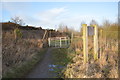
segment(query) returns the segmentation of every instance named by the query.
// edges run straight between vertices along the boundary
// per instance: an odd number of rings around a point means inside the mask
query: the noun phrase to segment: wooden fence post
[[[97,60],[98,58],[98,27],[95,25],[93,25],[94,29],[94,60]]]
[[[103,40],[103,30],[101,28],[100,33],[100,38],[98,39],[102,40],[98,42],[100,42],[99,46],[100,44],[100,60],[102,56],[103,46],[102,48]]]
[[[84,59],[84,63],[87,63],[88,61],[88,35],[87,24],[82,24],[83,30],[83,49]]]
[[[45,30],[45,32],[43,36],[42,41],[44,40],[47,32],[47,30]]]

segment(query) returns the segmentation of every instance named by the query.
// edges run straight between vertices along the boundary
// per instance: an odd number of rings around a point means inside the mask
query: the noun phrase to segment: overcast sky
[[[59,24],[64,24],[70,26],[68,27],[73,27],[77,30],[79,30],[81,22],[84,21],[88,24],[89,24],[92,19],[96,20],[100,25],[105,19],[111,20],[109,21],[113,22],[117,20],[118,12],[118,2],[3,2],[2,5],[2,22],[4,22],[9,21],[11,17],[18,16],[23,19],[26,24],[27,25],[38,26],[42,26],[44,28],[53,28],[53,29],[57,28]],[[1,14],[0,16],[1,18]]]

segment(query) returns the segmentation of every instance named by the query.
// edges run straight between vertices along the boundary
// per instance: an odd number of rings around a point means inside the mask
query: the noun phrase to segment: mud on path
[[[50,65],[52,64],[52,53],[51,52],[53,48],[49,48],[45,54],[44,59],[40,62],[39,62],[35,68],[25,77],[28,78],[52,78],[56,77],[56,74],[50,71],[49,66]]]

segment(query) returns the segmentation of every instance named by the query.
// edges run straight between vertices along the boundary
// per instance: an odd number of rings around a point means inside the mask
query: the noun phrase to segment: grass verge
[[[54,72],[57,74],[57,77],[62,78],[62,72],[69,62],[70,63],[74,55],[75,54],[69,53],[69,49],[68,48],[58,48],[58,49],[54,49],[54,50],[52,50],[52,59],[53,59],[53,64],[58,66],[58,67],[54,69]],[[58,68],[59,67],[59,68]]]
[[[25,62],[19,66],[15,67],[14,67],[10,70],[7,72],[5,72],[7,73],[3,75],[3,79],[6,78],[24,78],[27,73],[33,68],[34,68],[34,67],[38,62],[42,60],[45,53],[46,53],[47,49],[41,49],[39,53],[38,53],[30,60]]]

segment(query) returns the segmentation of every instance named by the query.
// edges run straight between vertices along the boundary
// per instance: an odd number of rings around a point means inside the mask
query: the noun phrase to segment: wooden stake
[[[97,60],[98,58],[98,27],[95,25],[93,25],[94,29],[94,60]]]
[[[42,43],[46,35],[47,31],[46,29],[43,37],[42,39]]]
[[[87,63],[88,61],[88,35],[87,28],[87,24],[84,24],[82,25],[83,29],[83,49],[84,59],[84,63]]]
[[[100,33],[100,39],[99,37],[100,41],[100,60],[102,56],[102,50],[103,46],[102,48],[103,40],[103,30],[101,28]]]

